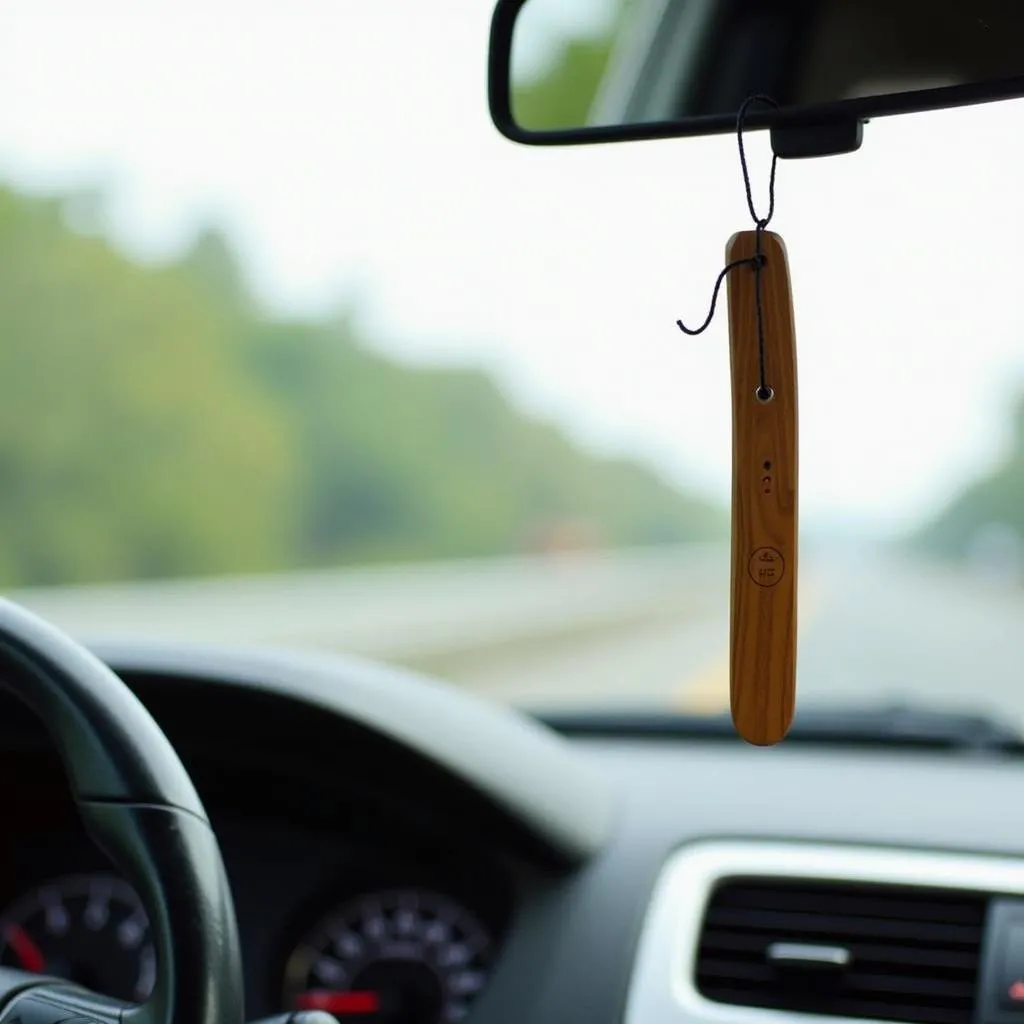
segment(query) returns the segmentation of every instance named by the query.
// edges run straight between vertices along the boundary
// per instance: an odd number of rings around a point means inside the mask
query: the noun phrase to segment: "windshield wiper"
[[[798,710],[784,744],[815,744],[867,748],[905,748],[1024,755],[1024,737],[1014,729],[984,715],[967,712],[942,711],[905,704],[813,707]],[[571,736],[584,737],[708,740],[744,742],[737,736],[729,714],[698,715],[618,710],[612,711],[540,711],[534,716],[558,732]]]

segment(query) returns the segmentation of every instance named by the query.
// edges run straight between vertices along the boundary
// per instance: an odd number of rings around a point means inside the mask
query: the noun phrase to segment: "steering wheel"
[[[31,707],[44,722],[63,762],[75,801],[88,832],[137,890],[151,921],[158,969],[155,989],[146,1003],[133,1007],[78,988],[67,982],[6,968],[0,970],[0,1024],[242,1024],[244,1016],[242,964],[234,909],[220,850],[199,797],[177,754],[140,701],[103,663],[61,632],[12,603],[0,600],[0,684]]]

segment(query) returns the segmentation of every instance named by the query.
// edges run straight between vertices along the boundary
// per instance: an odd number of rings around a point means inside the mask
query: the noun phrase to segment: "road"
[[[718,567],[727,555],[721,545],[689,545],[547,556],[529,556],[299,572],[273,575],[127,583],[15,591],[9,597],[83,640],[120,636],[208,643],[282,646],[339,650],[422,667],[438,668],[456,655],[487,653],[500,656],[569,636],[577,638],[665,614],[686,618],[704,611],[706,585],[719,577]]]
[[[343,650],[404,664],[497,699],[532,706],[653,706],[716,712],[728,706],[728,549],[714,546],[639,550],[558,558],[519,558],[294,574],[283,576],[24,591],[10,595],[84,640],[111,635]],[[801,554],[799,601],[798,701],[802,703],[920,700],[929,704],[987,711],[1024,726],[1024,589],[955,571],[879,555],[806,551]]]
[[[853,555],[845,558],[805,558],[801,569],[798,635],[798,702],[807,703],[917,700],[936,706],[985,711],[1024,727],[1024,590],[975,578],[963,573],[891,559]],[[604,706],[655,705],[693,711],[716,711],[728,708],[728,610],[726,568],[723,563],[716,594],[709,595],[712,612],[683,620],[659,620],[554,651],[530,653],[517,660],[468,668],[459,681],[495,697],[536,706],[563,706],[587,702]]]

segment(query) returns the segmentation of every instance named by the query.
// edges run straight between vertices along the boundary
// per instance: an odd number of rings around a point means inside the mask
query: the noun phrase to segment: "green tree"
[[[512,114],[517,124],[531,131],[548,131],[577,128],[585,125],[600,84],[608,65],[612,41],[611,37],[590,39],[570,39],[561,46],[555,59],[540,77],[516,85],[512,97]]]
[[[60,201],[29,198],[0,188],[0,582],[10,585],[253,571],[376,560],[483,555],[520,550],[538,526],[567,521],[585,522],[606,544],[645,543],[719,536],[724,522],[717,510],[669,486],[636,462],[595,458],[576,447],[556,427],[523,416],[486,375],[471,369],[423,369],[404,366],[376,353],[349,321],[301,322],[267,317],[251,296],[226,239],[215,230],[203,231],[183,258],[161,267],[132,263],[90,226],[86,236],[68,229]]]
[[[234,370],[235,351],[215,307],[178,268],[145,268],[132,263],[101,239],[75,235],[64,224],[59,202],[27,199],[5,190],[0,191],[0,571],[6,581],[39,583],[166,575],[181,572],[224,572],[271,566],[279,560],[278,538],[285,529],[279,496],[289,486],[274,408]]]
[[[265,324],[254,339],[252,353],[258,377],[277,395],[293,426],[295,450],[302,453],[302,499],[295,545],[309,561],[485,555],[518,550],[535,526],[562,520],[588,521],[609,543],[642,543],[722,535],[721,511],[676,492],[649,471],[629,462],[605,462],[583,454],[554,427],[528,419],[515,410],[490,379],[475,370],[406,368],[371,352],[354,335],[350,326]]]
[[[911,537],[912,545],[942,555],[962,556],[980,529],[996,524],[1012,527],[1024,539],[1024,396],[1015,403],[1011,412],[1012,442],[1010,453],[1001,464],[963,489],[928,523]]]
[[[596,31],[592,29],[565,38],[558,44],[551,61],[533,77],[513,82],[511,103],[513,117],[517,123],[528,130],[543,131],[578,128],[586,124],[602,82],[608,70],[615,43],[628,28],[636,10],[636,0],[611,0],[611,9],[606,28]]]

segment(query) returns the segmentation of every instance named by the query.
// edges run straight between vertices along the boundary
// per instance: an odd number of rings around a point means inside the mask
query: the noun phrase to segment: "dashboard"
[[[761,750],[737,742],[562,736],[508,709],[484,704],[458,691],[357,661],[136,646],[97,649],[151,710],[181,755],[206,805],[223,851],[241,931],[249,1019],[297,1007],[324,1007],[344,1021],[409,1024],[470,1020],[476,1024],[695,1024],[712,1021],[791,1022],[760,989],[697,992],[700,970],[728,970],[759,986],[763,964],[702,953],[710,901],[729,879],[813,880],[872,886],[925,887],[922,907],[949,889],[977,919],[979,967],[966,946],[965,986],[982,985],[990,916],[1009,912],[974,898],[1024,901],[1024,836],[1015,809],[1024,781],[1020,758],[795,746]],[[143,999],[159,965],[153,962],[144,910],[82,829],[42,724],[0,693],[0,895],[0,963],[66,975],[114,996]],[[942,1013],[882,1017],[867,1010],[819,1013],[818,1019],[886,1019],[971,1024],[944,1006]],[[993,1011],[982,1024],[1007,1024],[1021,1017]],[[825,893],[820,899],[849,904],[848,896]]]
[[[358,800],[319,798],[307,789],[299,801],[272,797],[275,780],[247,771],[242,777],[208,761],[192,766],[221,846],[233,892],[246,966],[246,1001],[250,1016],[264,1016],[290,1008],[323,1008],[345,1018],[423,1022],[462,1020],[484,985],[507,925],[515,894],[527,879],[479,837],[439,836],[410,820]],[[5,825],[0,851],[0,965],[62,975],[116,998],[142,1002],[151,993],[157,969],[144,908],[79,825],[59,765],[45,755],[21,753],[0,763],[3,778],[31,779],[31,785],[7,788],[0,810]],[[256,794],[269,797],[262,808],[254,806]]]
[[[200,792],[221,846],[232,889],[243,948],[248,1016],[259,1017],[294,1008],[322,1008],[346,1019],[422,1023],[462,1020],[487,980],[515,905],[544,875],[515,854],[516,842],[466,798],[456,780],[442,779],[372,732],[351,736],[351,722],[323,731],[324,719],[302,708],[290,719],[278,706],[208,699],[200,716],[207,729],[194,728],[195,701],[208,684],[177,678],[152,696]],[[0,794],[0,965],[58,974],[114,997],[142,1002],[150,994],[157,970],[143,906],[83,830],[62,772],[39,722],[12,705],[3,717],[0,777],[19,780]],[[143,692],[147,681],[127,676]]]

